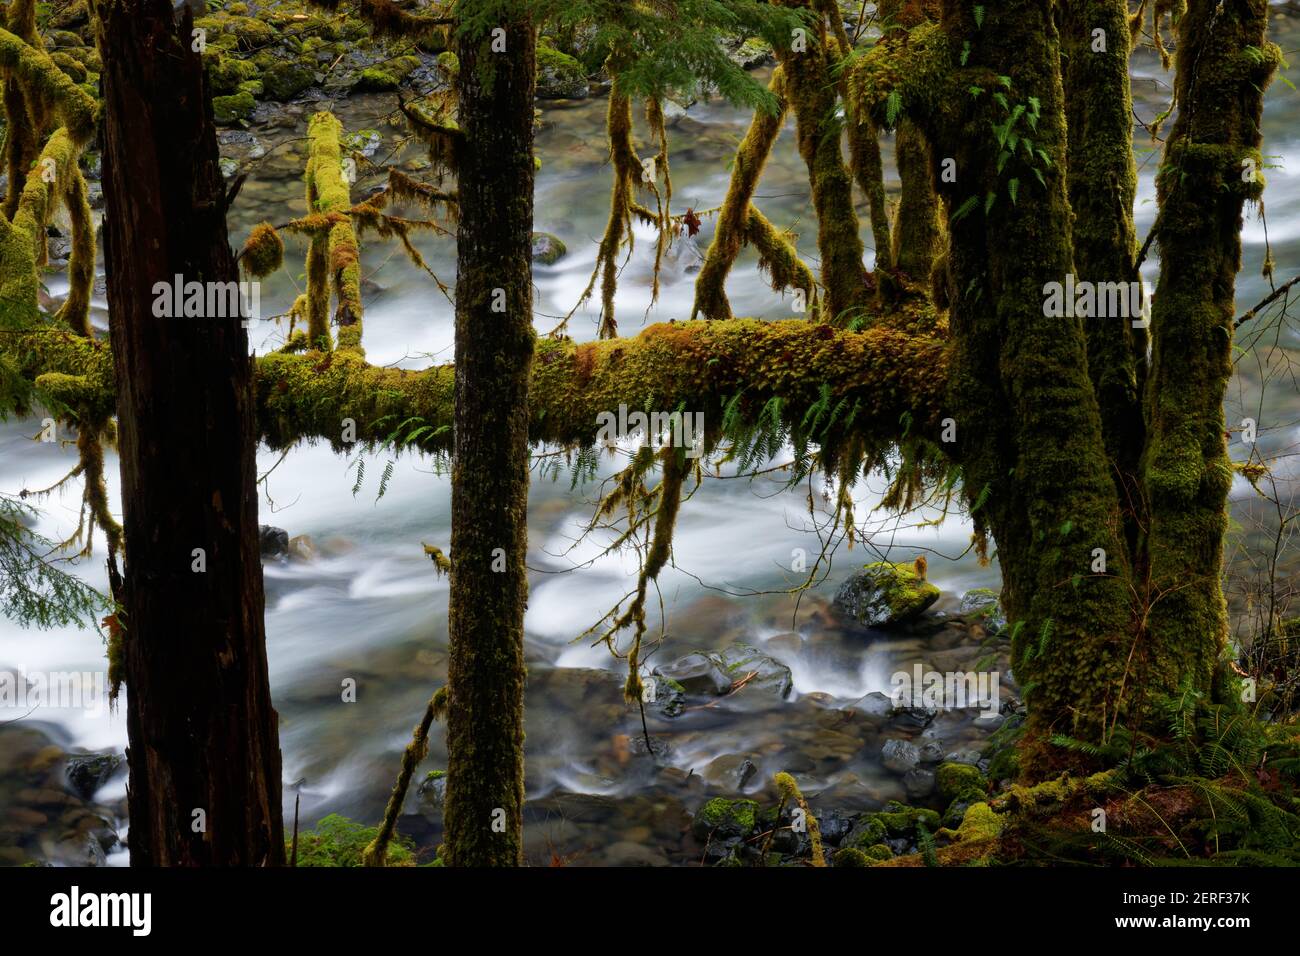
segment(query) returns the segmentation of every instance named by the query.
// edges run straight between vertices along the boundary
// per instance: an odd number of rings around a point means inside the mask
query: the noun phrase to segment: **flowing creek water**
[[[795,548],[816,555],[803,488],[782,492],[782,479],[709,480],[683,508],[674,545],[676,566],[660,576],[667,631],[650,664],[745,642],[790,668],[793,688],[785,699],[757,682],[724,699],[692,699],[676,718],[647,707],[654,753],[647,753],[638,711],[621,701],[623,663],[579,636],[633,586],[635,557],[601,554],[601,539],[579,540],[598,489],[595,483],[572,489],[565,470],[556,478],[535,475],[530,501],[530,601],[526,621],[527,844],[531,862],[684,864],[701,858],[689,831],[690,814],[710,796],[769,795],[772,773],[789,769],[819,809],[866,809],[909,796],[901,777],[880,763],[883,740],[903,736],[948,752],[985,741],[989,732],[966,712],[945,713],[929,724],[880,713],[870,693],[889,692],[891,675],[918,662],[941,671],[971,669],[983,653],[963,624],[936,622],[915,632],[878,633],[841,625],[829,606],[835,588],[863,561],[929,556],[929,577],[945,594],[934,610],[951,616],[966,589],[999,586],[997,571],[966,553],[970,524],[956,515],[934,528],[881,520],[871,547],[837,551],[828,579],[798,606],[786,595],[738,596],[728,592],[788,588]],[[261,521],[313,540],[314,559],[268,559],[265,566],[270,680],[280,718],[288,830],[298,795],[303,827],[334,811],[372,823],[379,820],[412,727],[446,674],[448,584],[436,576],[420,545],[449,542],[449,479],[429,459],[400,455],[382,499],[376,493],[388,454],[364,455],[366,478],[354,496],[355,463],[320,443],[281,454],[261,449]],[[587,285],[608,211],[609,175],[604,153],[604,97],[545,105],[537,140],[536,228],[563,239],[568,255],[535,269],[537,329],[551,330]],[[273,123],[223,133],[223,152],[250,174],[229,220],[236,244],[262,219],[280,224],[306,211],[302,183],[306,118],[319,106],[331,105],[349,130],[375,129],[381,135],[375,157],[420,168],[422,149],[391,123],[392,95],[277,107]],[[365,345],[370,362],[414,368],[451,360],[453,318],[450,303],[395,247],[376,241],[364,245]],[[728,161],[750,117],[717,101],[674,110],[669,128],[676,211],[715,207],[727,187]],[[1273,159],[1266,199],[1279,282],[1300,267],[1300,99],[1287,85],[1274,83],[1265,114],[1265,153]],[[695,270],[713,229],[707,218],[699,237],[679,239],[665,265],[659,302],[650,306],[653,238],[643,231],[621,277],[617,305],[621,334],[633,335],[647,322],[689,318]],[[0,760],[0,803],[23,800],[3,775],[40,759],[40,745],[122,752],[126,742],[125,713],[40,709],[17,724],[29,733]],[[1300,400],[1293,383],[1270,380],[1299,343],[1288,333],[1263,373],[1253,352],[1242,362],[1228,402],[1229,423],[1257,413],[1263,449],[1274,454],[1296,445]],[[103,671],[103,640],[88,630],[24,631],[0,617],[0,670]],[[798,229],[802,253],[815,263],[815,231],[804,170],[788,124],[764,176],[756,202],[778,226]],[[0,486],[9,492],[51,485],[75,464],[75,448],[32,442],[39,421],[0,423]],[[745,255],[727,285],[735,314],[777,318],[790,314]],[[262,315],[284,313],[302,286],[303,243],[289,240],[285,269],[262,284]],[[437,785],[410,794],[400,829],[430,851],[440,836]],[[1240,311],[1263,297],[1264,226],[1252,215],[1245,226],[1245,259],[1237,294]],[[1167,99],[1169,78],[1149,56],[1134,63],[1135,112],[1149,120]],[[76,527],[80,485],[46,500],[38,530],[58,541]],[[1139,237],[1151,227],[1158,154],[1138,129]],[[53,811],[27,807],[33,852],[71,863]],[[434,272],[451,285],[455,270],[453,241],[426,236],[418,242]],[[126,778],[120,769],[92,798],[122,821]],[[1274,38],[1293,61],[1300,46],[1300,21],[1278,19]],[[76,573],[106,590],[102,539]],[[1247,525],[1256,515],[1250,486],[1238,482],[1233,515]],[[436,723],[421,772],[446,766],[441,727]],[[266,321],[253,330],[259,353],[278,345],[284,328]],[[595,337],[595,307],[588,305],[569,324],[576,339]],[[858,487],[859,515],[868,514],[884,482]],[[341,701],[344,679],[358,682],[355,703]],[[109,453],[110,493],[117,503],[116,457]],[[380,182],[363,174],[355,196]],[[101,288],[95,323],[106,325]],[[126,862],[120,845],[107,862]]]

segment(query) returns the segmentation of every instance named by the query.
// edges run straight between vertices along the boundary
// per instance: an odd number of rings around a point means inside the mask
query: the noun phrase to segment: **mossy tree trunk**
[[[944,235],[939,218],[939,201],[933,185],[933,166],[939,166],[942,157],[932,164],[929,142],[911,120],[902,118],[895,129],[895,161],[900,180],[901,192],[890,238],[891,251],[886,258],[898,270],[915,281],[928,283],[933,262],[942,251]],[[879,7],[882,22],[887,32],[907,30],[923,22],[937,20],[940,13],[938,0],[888,0]]]
[[[191,50],[191,17],[174,18],[171,0],[96,0],[98,44],[103,56],[105,229],[125,521],[124,644],[127,711],[131,864],[138,866],[277,865],[284,863],[280,751],[267,674],[263,585],[256,512],[253,367],[240,317],[157,317],[155,283],[238,281],[225,223],[225,191],[202,59]]]
[[[1125,282],[1138,279],[1133,266],[1137,250],[1133,214],[1137,178],[1132,148],[1133,115],[1129,76],[1130,35],[1126,0],[1067,0],[1060,5],[1062,63],[1067,131],[1067,188],[1073,214],[1074,271],[1077,281],[1096,283]],[[1145,437],[1140,395],[1145,374],[1147,331],[1125,317],[1087,319],[1088,367],[1101,412],[1103,433],[1125,516],[1126,546],[1135,549],[1145,507],[1137,487],[1138,462]]]
[[[817,219],[818,241],[826,320],[832,324],[845,325],[867,304],[869,290],[858,220],[853,204],[852,179],[844,163],[841,144],[842,127],[836,116],[837,85],[832,75],[834,48],[819,6],[811,0],[782,0],[786,5],[817,10],[818,14],[805,36],[775,50],[785,75],[790,105],[795,114],[797,147],[808,169],[813,205]]]
[[[1041,183],[1026,175],[1013,201],[1007,184],[1018,168],[998,165],[1002,147],[989,128],[1000,107],[969,97],[959,122],[947,117],[926,129],[936,155],[956,158],[957,182],[946,186],[951,237],[949,265],[958,295],[951,308],[955,372],[950,385],[966,491],[977,526],[992,532],[1004,578],[1003,603],[1016,628],[1011,659],[1030,708],[1029,739],[1038,742],[1054,731],[1098,739],[1115,715],[1119,667],[1130,636],[1131,610],[1122,566],[1112,566],[1107,576],[1090,573],[1094,548],[1121,556],[1115,525],[1116,496],[1105,452],[1098,408],[1087,373],[1086,346],[1081,319],[1046,317],[1042,291],[1048,282],[1061,282],[1072,268],[1071,221],[1063,174],[1066,144],[1057,34],[1048,0],[1015,0],[986,8],[979,26],[971,2],[951,0],[944,5],[942,25],[952,48],[971,43],[967,69],[973,74],[1009,77],[1008,98],[1022,104],[1035,97],[1042,113],[1032,137],[1052,162]],[[979,207],[963,217],[955,214],[973,194]]]
[[[4,218],[12,220],[17,209],[26,179],[39,150],[40,126],[39,105],[16,76],[6,74],[3,79],[3,102],[6,119],[4,142],[4,157],[8,186],[3,208]],[[39,48],[43,46],[36,29],[36,0],[15,0],[8,5],[5,27],[22,41]]]
[[[1149,650],[1143,685],[1167,689],[1187,680],[1194,688],[1207,689],[1227,638],[1227,613],[1220,584],[1228,496],[1233,474],[1226,441],[1223,403],[1231,374],[1235,276],[1240,268],[1242,203],[1260,199],[1263,188],[1260,123],[1264,91],[1282,55],[1266,38],[1267,0],[1192,0],[1178,25],[1175,88],[1179,114],[1168,138],[1157,182],[1159,209],[1155,230],[1162,267],[1153,302],[1151,367],[1145,393],[1147,441],[1140,467],[1150,511],[1146,547],[1150,569],[1147,587]]]
[[[530,247],[533,213],[533,109],[536,53],[534,27],[526,16],[502,12],[506,49],[494,51],[489,31],[463,28],[458,36],[460,129],[465,133],[458,180],[459,210],[455,353],[456,362],[452,499],[450,650],[447,708],[448,783],[444,817],[448,864],[460,866],[512,866],[522,864],[524,617],[527,595],[526,571],[528,470],[529,379],[534,347]]]
[[[901,193],[891,237],[893,267],[915,281],[927,284],[934,259],[942,250],[943,234],[938,215],[938,200],[932,182],[932,164],[929,146],[925,138],[909,120],[902,120],[895,134],[895,158],[900,177]]]
[[[1035,773],[1049,773],[1062,752],[1044,747],[1053,732],[1104,740],[1116,724],[1150,722],[1143,696],[1174,693],[1184,686],[1209,692],[1226,631],[1220,578],[1230,467],[1223,435],[1222,403],[1230,371],[1233,282],[1239,263],[1240,206],[1261,187],[1244,174],[1257,167],[1262,91],[1279,55],[1264,39],[1265,5],[1261,0],[1193,3],[1180,25],[1176,92],[1180,109],[1160,177],[1157,227],[1162,267],[1152,322],[1152,360],[1140,426],[1131,421],[1141,339],[1109,320],[1049,317],[1043,303],[1048,287],[1079,267],[1100,283],[1132,279],[1131,168],[1125,63],[1111,54],[1124,45],[1122,9],[1106,4],[1077,4],[1067,11],[1069,103],[1062,82],[1062,57],[1050,2],[1033,0],[990,6],[945,0],[940,24],[885,39],[856,72],[854,88],[879,114],[890,102],[918,124],[936,154],[956,158],[957,183],[937,183],[949,210],[953,349],[950,400],[958,426],[957,454],[976,527],[993,533],[1004,578],[1003,600],[1013,625],[1012,661],[1029,705],[1028,744]],[[1109,51],[1091,50],[1095,17],[1105,18]],[[1135,482],[1115,481],[1116,471],[1134,460],[1134,445],[1142,449]],[[1086,218],[1078,252],[1073,245],[1074,217]],[[1150,512],[1137,514],[1128,502],[1137,495]],[[1078,194],[1082,215],[1067,202],[1067,188]],[[1086,54],[1076,32],[1088,28]],[[1067,115],[1076,123],[1067,144]]]

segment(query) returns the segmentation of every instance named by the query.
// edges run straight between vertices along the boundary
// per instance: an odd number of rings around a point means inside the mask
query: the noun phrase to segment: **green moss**
[[[284,244],[279,234],[269,222],[263,222],[254,228],[245,244],[240,261],[252,276],[263,279],[279,269],[283,265]]]
[[[87,71],[84,65],[67,53],[56,52],[51,54],[51,60],[75,83],[80,84],[86,81]]]
[[[540,42],[537,47],[537,95],[541,98],[583,98],[589,93],[585,69],[577,59],[555,49],[545,42]]]
[[[957,831],[957,838],[962,841],[992,840],[1000,836],[1003,828],[1003,819],[985,802],[976,802],[968,808]]]
[[[220,125],[236,125],[239,121],[249,119],[257,105],[251,93],[242,91],[233,95],[214,97],[212,101],[215,121]]]
[[[301,867],[353,867],[362,865],[362,853],[378,834],[378,827],[369,827],[336,814],[331,814],[319,821],[316,828],[299,834],[297,864]],[[415,861],[412,842],[399,836],[388,844],[386,866],[413,866]],[[291,847],[291,841],[286,841],[286,857]]]
[[[855,848],[840,848],[833,854],[833,862],[835,867],[867,867],[872,865],[872,861],[865,853]]]
[[[209,71],[209,77],[214,93],[221,95],[228,95],[237,91],[242,83],[254,79],[258,74],[258,69],[253,62],[235,57],[216,54],[205,58]]]
[[[936,771],[936,783],[939,794],[946,800],[953,800],[971,791],[982,793],[987,792],[987,781],[984,776],[976,767],[964,764],[947,762],[941,764]]]
[[[882,843],[878,843],[868,847],[863,851],[868,860],[875,862],[885,861],[891,859],[894,855],[892,849],[886,844]]]
[[[277,60],[264,71],[261,76],[266,96],[271,99],[282,102],[290,100],[302,93],[315,83],[315,71],[307,65],[291,61],[285,62]]]
[[[725,825],[737,827],[747,832],[753,829],[759,807],[755,801],[746,799],[733,800],[717,797],[708,801],[699,811],[699,817],[711,830]]]
[[[364,69],[359,75],[353,89],[360,92],[382,92],[396,90],[421,64],[420,59],[413,55],[407,55]]]

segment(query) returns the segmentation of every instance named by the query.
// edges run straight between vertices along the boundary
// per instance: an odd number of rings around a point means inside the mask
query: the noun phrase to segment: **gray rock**
[[[838,846],[852,829],[858,815],[838,810],[828,810],[816,815],[823,840],[833,846]]]
[[[287,532],[283,529],[267,525],[260,525],[259,530],[260,549],[262,557],[280,557],[288,554],[289,546],[289,537]]]
[[[84,799],[88,800],[92,799],[96,791],[105,784],[125,761],[125,756],[112,752],[70,755],[67,764],[65,772],[70,788]]]
[[[981,759],[980,753],[976,750],[972,748],[960,748],[944,755],[943,762],[948,762],[968,765],[973,766],[977,766]]]
[[[420,784],[417,791],[420,800],[434,807],[441,808],[445,800],[447,780],[445,771],[432,771]]]
[[[934,707],[906,704],[899,706],[895,706],[893,720],[904,726],[927,727],[932,722],[938,714],[938,708]]]
[[[705,694],[719,696],[730,691],[732,683],[731,679],[716,660],[702,653],[693,653],[670,663],[654,667],[653,674],[673,681],[680,685],[687,694]]]
[[[898,739],[891,739],[886,741],[882,748],[881,755],[883,765],[892,772],[902,775],[916,768],[920,762],[921,758],[919,747],[909,741]]]
[[[895,709],[894,702],[885,694],[881,692],[872,692],[864,697],[854,705],[853,709],[871,718],[880,719],[886,718],[893,714]]]
[[[903,782],[909,798],[914,800],[926,798],[933,793],[936,785],[936,774],[932,771],[914,767],[903,775]]]
[[[960,600],[959,614],[972,616],[979,620],[990,633],[998,633],[1006,627],[1007,621],[1001,606],[998,593],[986,588],[978,588],[966,592]]]
[[[538,262],[544,265],[552,265],[567,254],[567,247],[559,238],[550,233],[534,232],[531,237],[531,257],[534,262]]]
[[[722,669],[733,683],[745,681],[743,692],[749,700],[762,696],[770,699],[785,700],[794,688],[790,668],[751,645],[737,642],[718,654],[709,655]]]
[[[941,742],[937,740],[927,740],[920,748],[921,761],[924,763],[938,763],[943,759],[944,753],[944,748]]]
[[[686,691],[680,683],[656,673],[643,681],[643,701],[652,704],[664,717],[678,717],[685,707]]]

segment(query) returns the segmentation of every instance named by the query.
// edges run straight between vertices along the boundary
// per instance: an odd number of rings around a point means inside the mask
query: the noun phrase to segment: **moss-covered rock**
[[[900,564],[878,562],[866,565],[843,584],[835,597],[835,606],[840,612],[859,624],[869,627],[886,627],[907,622],[919,616],[938,600],[940,592],[937,587],[925,580],[923,558],[912,564]]]
[[[256,102],[250,93],[242,91],[232,95],[213,97],[213,105],[215,121],[219,125],[236,125],[241,121],[249,118],[256,106]]]
[[[315,829],[300,833],[298,842],[297,865],[301,867],[340,867],[361,866],[362,852],[377,835],[379,828],[366,826],[336,814],[331,814],[320,820]],[[386,866],[413,866],[415,862],[412,846],[408,839],[396,834],[387,847]],[[290,853],[287,840],[286,856]]]
[[[265,71],[261,78],[267,98],[282,102],[290,100],[302,93],[315,83],[315,72],[306,65],[292,61],[286,62],[277,62]]]
[[[273,44],[280,38],[275,28],[263,20],[245,16],[227,16],[222,22],[221,31],[224,35],[234,37],[240,49],[249,51]]]
[[[977,588],[966,592],[961,598],[959,613],[969,616],[980,621],[988,632],[997,633],[1006,627],[1007,621],[1000,604],[1000,596],[997,592],[987,588]]]
[[[220,95],[229,95],[237,92],[242,84],[255,78],[258,74],[258,69],[254,63],[231,56],[214,55],[206,58],[213,92]]]
[[[357,92],[384,92],[398,89],[401,85],[422,63],[418,56],[408,55],[383,62],[363,70],[358,77],[353,87]]]
[[[84,45],[82,39],[77,33],[63,30],[51,30],[46,34],[45,39],[47,49],[68,48],[79,48]]]
[[[946,762],[939,766],[936,773],[936,781],[939,794],[947,800],[952,800],[971,791],[982,793],[987,793],[987,781],[984,776],[976,767],[960,763]]]
[[[775,60],[773,49],[768,42],[760,38],[749,38],[728,53],[729,58],[743,69],[748,70],[772,64]]]
[[[54,9],[49,18],[48,24],[51,28],[64,29],[71,29],[84,26],[89,23],[89,12],[86,0],[57,0],[53,5]]]
[[[733,800],[717,797],[706,802],[697,812],[693,820],[692,831],[698,840],[726,841],[745,837],[755,828],[759,807],[755,801],[746,799]]]
[[[855,848],[841,848],[833,854],[833,866],[838,867],[867,867],[872,865],[872,860],[862,851]]]
[[[537,97],[543,99],[577,99],[584,98],[590,93],[585,71],[581,63],[573,57],[561,52],[542,42],[537,49]]]
[[[957,831],[958,839],[962,841],[972,841],[996,839],[1002,833],[1003,821],[986,802],[976,802],[968,808]]]
[[[531,239],[532,246],[531,251],[532,261],[551,266],[567,253],[567,249],[564,243],[557,237],[549,233],[539,232],[533,232]]]
[[[894,854],[890,847],[886,844],[882,843],[878,843],[866,848],[863,852],[866,857],[873,862],[877,862],[891,859]]]
[[[893,855],[886,841],[893,839],[905,839],[913,843],[917,838],[917,826],[923,826],[927,832],[934,833],[941,827],[940,815],[936,811],[926,808],[916,808],[891,800],[882,811],[863,815],[840,845],[860,849],[877,859],[887,859],[889,856],[882,856],[877,846]]]

